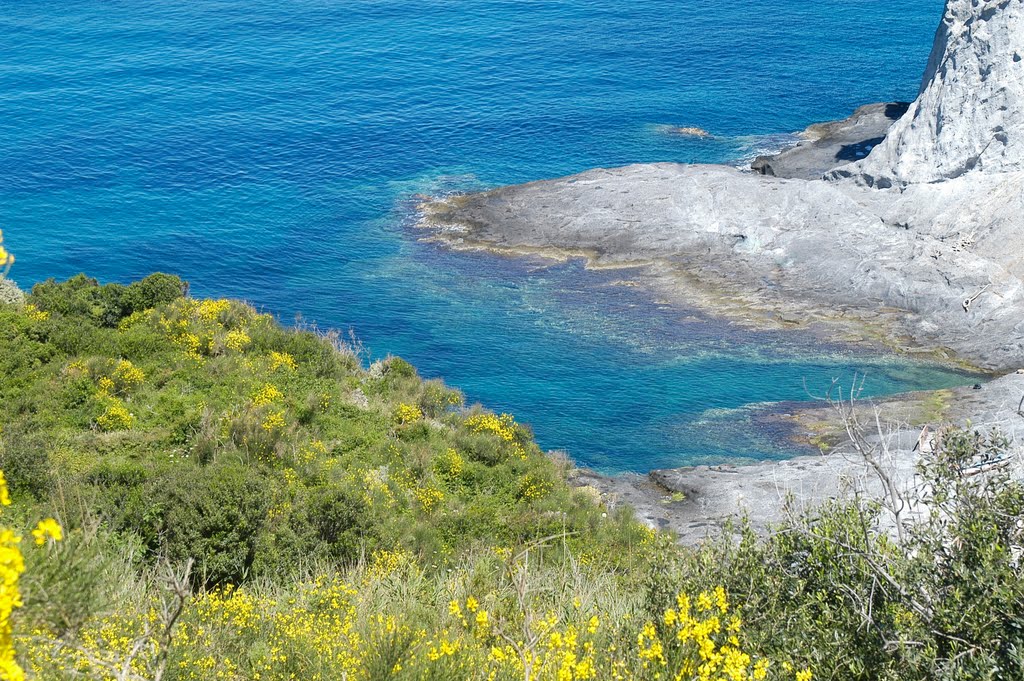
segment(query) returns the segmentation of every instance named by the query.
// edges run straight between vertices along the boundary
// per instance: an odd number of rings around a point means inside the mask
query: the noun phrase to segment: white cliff
[[[918,98],[903,117],[893,125],[885,139],[865,159],[832,171],[831,178],[852,177],[868,185],[881,188],[954,179],[972,171],[995,172],[1024,170],[1024,0],[947,0],[944,16],[938,30]]]

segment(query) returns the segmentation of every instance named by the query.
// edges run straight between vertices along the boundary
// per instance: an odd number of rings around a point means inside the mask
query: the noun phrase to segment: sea
[[[974,376],[905,356],[828,342],[807,333],[752,331],[663,298],[632,271],[590,271],[580,262],[557,263],[454,251],[423,239],[416,213],[417,196],[439,196],[637,162],[663,161],[744,164],[756,155],[785,148],[810,123],[848,116],[859,104],[914,98],[942,10],[942,0],[415,0],[23,0],[0,3],[0,227],[18,260],[10,276],[22,286],[83,271],[103,281],[129,281],[158,270],[182,275],[196,296],[239,297],[289,323],[352,331],[371,360],[393,354],[410,360],[424,377],[442,377],[475,402],[531,425],[542,448],[564,450],[580,464],[610,473],[695,464],[782,459],[802,452],[777,412],[823,395],[834,379],[847,388],[862,379],[866,396],[973,383]],[[705,128],[708,139],[672,134],[678,126]]]

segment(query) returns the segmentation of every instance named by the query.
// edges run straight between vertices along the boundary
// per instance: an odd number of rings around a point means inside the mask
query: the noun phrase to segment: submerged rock
[[[718,165],[642,164],[623,168],[594,170],[570,177],[504,188],[432,205],[427,220],[448,229],[447,237],[512,251],[545,249],[585,255],[600,265],[659,263],[694,282],[772,311],[776,317],[800,319],[809,309],[860,316],[870,322],[884,319],[923,345],[948,347],[975,364],[995,370],[1017,368],[1024,353],[1024,240],[1018,238],[1024,213],[1023,174],[987,176],[900,193],[883,193],[848,184],[765,177]],[[990,200],[979,206],[977,194],[982,191]],[[961,218],[972,213],[978,228]]]
[[[701,128],[689,126],[671,126],[664,129],[666,134],[703,139],[707,139],[712,137],[711,133]]]
[[[768,461],[747,465],[700,466],[650,471],[647,475],[604,476],[589,470],[577,471],[573,482],[599,490],[602,501],[610,506],[627,504],[634,508],[639,519],[653,527],[673,530],[684,544],[694,544],[721,531],[726,522],[742,511],[755,530],[763,534],[792,515],[833,499],[850,499],[855,495],[881,497],[884,489],[872,467],[849,447],[841,444],[833,454],[796,457],[785,461]],[[949,417],[953,422],[966,423],[985,433],[994,428],[1018,443],[1024,436],[1024,421],[1017,409],[1024,391],[1024,371],[989,382],[981,392],[968,386],[949,391]],[[882,464],[904,494],[915,494],[917,466],[922,442],[931,442],[929,428],[920,426],[886,429],[884,435],[868,436],[886,454]],[[1009,473],[1024,479],[1024,458],[1013,456]],[[898,410],[901,398],[897,397],[882,408]],[[824,411],[823,418],[834,419],[827,406],[806,411]]]

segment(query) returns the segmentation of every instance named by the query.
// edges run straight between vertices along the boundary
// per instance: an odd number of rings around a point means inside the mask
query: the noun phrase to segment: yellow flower
[[[194,359],[202,359],[199,351],[201,344],[199,336],[193,333],[187,332],[183,332],[172,337],[172,342],[181,347],[187,356]]]
[[[226,347],[231,350],[238,352],[244,351],[252,342],[251,337],[247,334],[245,330],[239,329],[235,329],[230,331],[226,334],[224,342]]]
[[[265,431],[270,432],[284,428],[286,426],[286,422],[284,418],[284,412],[276,412],[268,415],[266,417],[262,423],[261,426]]]
[[[424,511],[429,513],[437,505],[444,500],[444,495],[441,490],[431,487],[417,487],[412,490],[413,495],[420,504]]]
[[[297,364],[294,358],[291,354],[281,352],[273,351],[270,353],[271,371],[276,370],[279,368],[284,368],[287,370],[292,371],[297,368]]]
[[[12,254],[3,247],[3,233],[0,229],[0,277],[5,276],[15,261],[13,254]]]
[[[56,541],[60,541],[64,538],[62,528],[54,518],[48,518],[39,522],[37,526],[32,532],[36,545],[43,545],[49,537]]]
[[[719,586],[715,588],[714,595],[716,604],[720,612],[723,614],[727,613],[729,607],[727,595],[723,587]]]
[[[230,301],[226,299],[214,300],[207,299],[200,302],[196,308],[196,312],[199,317],[206,321],[213,321],[217,319],[230,308]]]
[[[441,476],[450,482],[457,482],[460,478],[464,470],[465,462],[462,456],[454,448],[449,448],[435,459],[435,466]]]
[[[411,564],[413,560],[411,554],[402,549],[392,550],[381,549],[373,551],[372,558],[372,562],[368,571],[370,577],[380,578],[386,576],[395,572],[404,566]]]
[[[531,474],[527,474],[520,482],[519,491],[519,496],[523,499],[529,501],[540,499],[546,496],[551,490],[551,484]]]
[[[274,386],[270,384],[266,384],[252,395],[252,404],[257,407],[267,405],[278,401],[284,398],[283,393]]]
[[[5,506],[9,506],[11,503],[8,486],[6,480],[2,471],[0,471],[0,505]]]
[[[143,371],[133,365],[130,361],[121,359],[114,369],[114,381],[122,392],[143,383],[145,376]],[[109,391],[110,387],[104,388],[104,379],[100,379],[100,387]],[[105,380],[110,381],[110,379]]]
[[[131,428],[134,422],[134,416],[121,401],[115,398],[111,398],[103,414],[98,417],[96,422],[101,430],[106,431],[127,430]]]
[[[34,304],[26,304],[23,309],[23,312],[33,321],[39,322],[40,321],[45,321],[49,319],[50,313],[47,311],[39,310]]]
[[[795,677],[797,681],[812,681],[813,675],[810,669],[806,669],[797,672]]]
[[[400,424],[408,424],[420,420],[424,415],[418,406],[407,404],[399,404],[395,412],[395,420]]]
[[[13,631],[10,619],[14,610],[22,606],[22,601],[18,585],[19,579],[25,569],[23,556],[20,549],[21,538],[10,529],[0,528],[0,677],[8,681],[22,681],[26,678],[24,672],[17,662],[13,641]],[[0,492],[6,498],[6,485],[0,472]],[[9,498],[5,504],[9,504]]]
[[[513,452],[519,458],[526,458],[526,450],[517,440],[517,425],[513,417],[509,414],[494,415],[490,413],[486,414],[479,414],[468,417],[465,421],[465,425],[474,433],[491,433],[510,445]]]

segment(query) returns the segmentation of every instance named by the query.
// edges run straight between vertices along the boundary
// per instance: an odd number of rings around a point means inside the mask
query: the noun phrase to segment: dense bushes
[[[314,559],[348,566],[378,548],[402,548],[432,563],[447,564],[477,542],[543,536],[554,525],[592,527],[600,509],[580,504],[526,430],[509,418],[464,410],[462,395],[437,381],[423,382],[407,362],[391,357],[364,370],[354,352],[335,335],[282,329],[272,318],[234,301],[198,301],[182,296],[187,287],[177,278],[158,274],[128,286],[102,285],[82,275],[66,281],[39,284],[21,307],[0,306],[0,337],[5,377],[0,408],[7,432],[0,462],[11,474],[13,490],[38,504],[68,503],[68,495],[104,526],[144,548],[146,561],[196,559],[195,581],[209,586],[294,573]]]
[[[118,284],[99,285],[98,281],[81,274],[63,282],[57,282],[52,279],[33,287],[30,301],[42,310],[66,317],[87,318],[101,326],[112,327],[134,312],[141,311],[174,301],[187,293],[187,286],[178,276],[157,273],[126,286]]]
[[[199,577],[204,584],[237,583],[247,577],[255,558],[257,542],[264,525],[268,504],[262,479],[256,472],[234,463],[189,468],[181,472],[167,472],[148,483],[143,517],[124,528],[130,530],[145,528],[149,547],[155,553],[165,552],[171,562],[180,563],[189,558],[198,558]]]
[[[747,603],[749,631],[757,633],[756,648],[771,656],[798,649],[820,677],[843,679],[1024,679],[1024,486],[1005,471],[1015,455],[1002,436],[957,428],[942,429],[935,453],[925,458],[919,467],[917,492],[900,499],[897,506],[905,525],[902,539],[896,539],[892,509],[872,499],[828,504],[809,515],[795,516],[763,540],[741,526],[739,543],[724,540],[707,543],[696,552],[661,553],[647,585],[649,607],[656,609],[681,588],[701,588],[718,582]]]
[[[408,363],[392,357],[363,368],[356,350],[334,335],[288,330],[238,301],[188,299],[180,279],[158,274],[136,284],[103,286],[83,276],[37,286],[24,303],[0,306],[0,460],[24,526],[53,513],[67,529],[66,542],[44,554],[26,554],[25,607],[17,619],[21,656],[39,679],[83,678],[376,679],[845,679],[1021,678],[1024,674],[1024,590],[1021,571],[1024,489],[1002,471],[1009,445],[996,435],[949,429],[920,473],[928,493],[898,542],[891,535],[887,509],[867,501],[830,505],[759,538],[742,525],[696,549],[681,549],[670,536],[643,528],[624,507],[608,511],[565,483],[567,463],[541,454],[528,429],[510,417],[464,406],[462,395],[438,381],[422,381]]]

